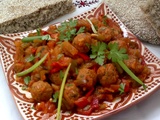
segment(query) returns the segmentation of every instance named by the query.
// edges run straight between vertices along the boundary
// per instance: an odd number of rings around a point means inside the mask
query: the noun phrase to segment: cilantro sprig
[[[119,43],[110,43],[108,46],[109,50],[110,50],[108,55],[108,59],[112,60],[112,62],[118,63],[129,76],[141,85],[142,85],[144,89],[146,89],[146,85],[131,71],[126,65],[123,61],[123,60],[128,59],[128,55],[126,54],[126,50],[123,48],[119,49],[118,44]]]
[[[24,60],[27,62],[30,62],[34,60],[36,58],[40,57],[40,53],[39,53],[35,56],[32,54]]]
[[[52,102],[57,102],[58,101],[59,91],[57,91],[53,94],[53,98]]]
[[[91,59],[95,59],[95,62],[99,64],[99,65],[103,65],[104,63],[105,55],[105,51],[107,48],[107,47],[106,43],[102,42],[98,42],[97,45],[91,45],[91,49],[92,53],[90,56]]]
[[[64,40],[65,41],[69,41],[70,40],[76,35],[84,32],[85,27],[83,27],[79,28],[78,32],[76,28],[77,22],[77,20],[70,19],[69,21],[66,21],[62,23],[61,24],[58,28],[58,30],[60,34],[59,38],[62,42]]]
[[[125,89],[125,83],[121,83],[119,88],[120,94],[123,94]]]
[[[31,80],[31,77],[29,76],[27,76],[24,78],[24,82],[27,86]]]

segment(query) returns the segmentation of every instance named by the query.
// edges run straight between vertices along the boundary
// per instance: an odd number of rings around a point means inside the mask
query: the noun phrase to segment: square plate
[[[143,45],[136,37],[136,36],[131,33],[118,18],[112,11],[105,3],[101,3],[98,7],[79,15],[75,16],[74,19],[82,19],[87,17],[89,18],[93,17],[97,17],[98,15],[103,14],[108,16],[113,20],[118,23],[121,28],[123,32],[125,37],[128,37],[137,42],[139,46],[141,53],[143,56],[147,65],[151,70],[151,73],[149,77],[145,81],[146,86],[147,84],[147,89],[145,90],[144,91],[142,87],[140,87],[133,92],[132,91],[129,95],[122,99],[117,99],[116,101],[112,102],[107,102],[108,106],[106,109],[99,112],[94,113],[89,116],[84,116],[84,115],[64,113],[62,114],[62,118],[67,120],[74,119],[82,119],[87,120],[95,118],[99,119],[101,118],[105,118],[108,116],[112,115],[129,107],[135,104],[144,99],[154,92],[159,89],[160,85],[160,60]],[[33,105],[29,98],[31,98],[31,94],[28,92],[24,91],[21,89],[22,85],[21,84],[16,82],[14,76],[13,67],[14,59],[13,57],[15,53],[14,39],[18,39],[28,35],[28,33],[30,33],[34,31],[35,30],[32,31],[28,31],[19,33],[0,35],[0,45],[1,61],[4,73],[11,92],[14,98],[16,104],[21,114],[25,120],[33,120],[46,119],[50,118],[51,119],[55,119],[55,115],[45,114],[38,112],[31,108]],[[46,27],[42,29],[46,29],[49,27]]]

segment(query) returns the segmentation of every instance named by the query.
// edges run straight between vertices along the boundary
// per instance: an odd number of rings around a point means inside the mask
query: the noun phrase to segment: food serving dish
[[[158,89],[159,89],[160,83],[160,60],[143,45],[123,24],[112,11],[105,3],[101,3],[98,7],[79,15],[75,16],[74,19],[80,19],[88,17],[88,18],[95,17],[101,14],[107,15],[108,16],[112,18],[112,20],[113,20],[119,24],[123,32],[125,37],[130,37],[132,40],[137,42],[139,46],[141,53],[143,56],[147,64],[151,71],[151,73],[149,77],[145,81],[146,86],[147,84],[147,89],[145,90],[141,87],[130,93],[129,95],[122,99],[118,99],[113,102],[107,102],[108,106],[106,109],[99,112],[94,113],[89,116],[81,115],[77,114],[63,113],[63,119],[69,120],[72,119],[93,119],[95,118],[100,119],[112,115],[129,107],[135,104],[144,99]],[[34,31],[26,31],[26,32],[11,34],[0,35],[0,41],[1,61],[4,73],[10,89],[13,96],[16,104],[21,114],[25,120],[44,119],[55,119],[55,115],[51,116],[48,114],[44,114],[40,112],[36,112],[33,108],[32,110],[33,103],[28,99],[31,97],[30,93],[22,90],[22,85],[16,82],[13,70],[13,65],[14,61],[13,56],[15,52],[14,40],[25,36],[29,33]],[[47,30],[47,27],[43,28]]]

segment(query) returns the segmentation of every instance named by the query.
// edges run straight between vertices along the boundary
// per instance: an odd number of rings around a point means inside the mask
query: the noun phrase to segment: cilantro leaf
[[[120,85],[119,92],[120,90],[120,94],[124,93],[125,85],[125,83],[121,83]]]
[[[59,95],[59,91],[57,91],[53,94],[53,98],[52,102],[57,102]]]
[[[62,70],[60,70],[59,76],[60,74],[60,79],[63,80],[64,74]]]
[[[107,44],[103,42],[98,42],[97,45],[91,45],[91,49],[92,53],[90,56],[91,59],[95,59],[95,62],[99,64],[99,65],[103,65],[104,64],[105,54],[106,54],[105,51],[107,48]]]
[[[31,79],[31,78],[32,77],[28,76],[24,78],[24,82],[27,86],[28,85]]]
[[[64,40],[67,41],[72,40],[72,38],[78,34],[82,33],[83,32],[84,32],[85,27],[83,27],[79,28],[78,32],[76,28],[75,28],[77,24],[77,20],[75,20],[71,19],[71,20],[63,22],[64,23],[60,23],[62,24],[57,28],[59,33],[60,33],[59,39],[62,41]]]
[[[78,35],[79,34],[84,32],[85,28],[86,27],[80,27],[76,34]]]
[[[24,60],[27,62],[30,62],[34,60],[36,58],[32,55],[34,54],[32,54]]]
[[[65,55],[63,54],[58,54],[57,59],[58,60]]]
[[[40,57],[40,53],[37,53],[36,57],[35,55],[34,57],[32,53],[29,57],[28,56],[25,60],[26,62],[30,62],[34,60],[36,58]]]
[[[113,63],[114,62],[118,62],[116,61],[119,60],[121,61],[125,59],[128,59],[128,55],[126,53],[126,49],[122,48],[119,50],[118,43],[112,43],[114,44],[111,43],[107,45],[109,46],[107,47],[111,50],[110,51],[108,55],[108,59],[111,59]]]
[[[39,27],[37,30],[36,28],[37,34],[39,37],[41,34],[41,29]]]

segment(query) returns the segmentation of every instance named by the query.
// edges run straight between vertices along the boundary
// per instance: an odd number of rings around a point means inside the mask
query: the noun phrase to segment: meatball
[[[53,90],[50,84],[46,82],[42,81],[36,81],[38,82],[34,82],[31,87],[30,90],[33,100],[37,101],[35,102],[48,101],[52,96]]]
[[[139,57],[137,57],[133,55],[129,55],[129,58],[126,60],[124,60],[125,63],[132,72],[137,73],[141,73],[142,72],[144,67],[140,62],[138,58]]]
[[[106,87],[110,85],[111,84],[116,83],[119,77],[118,73],[115,67],[112,63],[108,63],[110,64],[106,64],[98,68],[97,72],[97,76],[99,81],[102,86]]]
[[[56,85],[61,85],[63,78],[63,76],[66,70],[66,68],[62,69],[61,68],[58,72],[52,73],[49,75],[49,78],[52,83]],[[70,76],[70,74],[68,74],[67,77],[68,79]]]
[[[91,30],[91,26],[89,22],[87,20],[83,19],[79,19],[77,23],[77,27],[76,25],[77,28],[84,27],[85,27],[85,32],[90,32]]]
[[[97,39],[104,42],[109,42],[112,38],[113,30],[109,27],[107,27],[103,26],[99,28],[98,31],[98,35]]]
[[[61,85],[62,81],[62,79],[60,77],[60,72],[55,72],[57,73],[52,73],[49,77],[51,82],[56,85]]]
[[[78,52],[86,53],[90,50],[90,46],[92,41],[91,39],[91,35],[88,33],[83,33],[79,34],[75,37],[73,41],[73,45],[80,51]]]
[[[79,71],[78,75],[75,81],[75,83],[76,85],[82,87],[85,91],[85,89],[89,89],[93,87],[94,87],[94,86],[96,82],[97,75],[95,71],[90,69],[85,68],[81,68]]]
[[[63,93],[66,105],[65,103],[65,105],[68,110],[72,109],[74,106],[74,101],[78,99],[80,96],[80,91],[78,87],[73,83],[67,83],[65,86],[64,91],[64,95]]]
[[[122,40],[118,39],[120,40],[116,40],[109,42],[112,43],[117,43],[119,47],[119,49],[124,48],[127,50],[128,50],[128,46],[126,42],[127,41]]]

